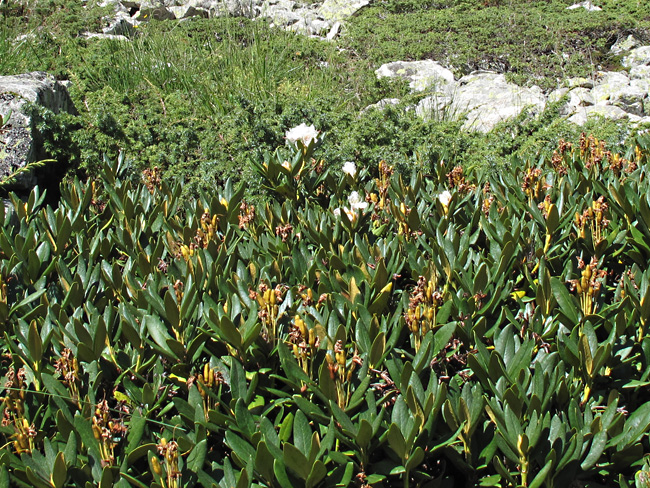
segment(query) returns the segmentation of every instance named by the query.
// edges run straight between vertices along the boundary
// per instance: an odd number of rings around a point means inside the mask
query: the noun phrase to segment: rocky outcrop
[[[387,63],[376,70],[377,77],[400,77],[407,80],[412,91],[428,93],[416,107],[416,112],[424,118],[434,118],[438,120],[448,120],[465,117],[465,129],[487,132],[500,122],[515,116],[527,108],[539,113],[544,109],[546,101],[541,89],[537,87],[527,88],[506,82],[505,75],[487,72],[477,72],[455,80],[452,72],[432,61],[424,61]]]
[[[103,0],[102,6],[112,6],[116,13],[107,20],[107,26],[100,35],[130,36],[139,24],[153,19],[162,20],[186,19],[192,17],[238,16],[250,18],[268,18],[273,26],[311,36],[321,37],[330,41],[338,35],[342,22],[370,2],[367,0],[326,0],[322,3],[300,2],[292,0]],[[99,33],[89,33],[86,37],[97,37]]]
[[[29,107],[29,103],[38,105],[57,113],[64,111],[75,114],[75,109],[65,86],[54,79],[54,77],[43,72],[34,72],[15,76],[0,76],[0,114],[6,115],[12,113],[8,123],[0,137],[0,181],[24,167],[29,163],[44,159],[48,156],[43,152],[40,134],[35,126],[34,114]],[[36,175],[29,173],[22,173],[11,187],[16,190],[24,190],[33,187],[37,182]]]
[[[540,114],[548,102],[563,102],[561,111],[572,124],[584,125],[590,117],[599,116],[617,120],[623,119],[636,123],[650,123],[650,46],[638,47],[638,41],[630,37],[612,46],[612,52],[623,56],[621,64],[629,70],[619,72],[599,71],[589,78],[572,78],[565,81],[563,86],[546,95],[538,86],[523,87],[507,82],[503,74],[484,72],[476,72],[455,81],[452,72],[433,61],[395,62],[384,64],[375,72],[377,77],[398,77],[406,80],[413,92],[424,92],[428,95],[414,108],[421,117],[442,120],[465,118],[465,129],[487,132],[494,128],[496,124],[518,115],[525,109]]]
[[[627,50],[619,44],[613,47],[613,51],[623,54],[622,63],[629,71],[610,72],[606,71],[597,71],[591,79],[579,78],[573,78],[566,81],[563,86],[549,94],[549,101],[565,100],[561,110],[571,122],[583,126],[591,116],[600,116],[616,120],[623,119],[638,123],[650,123],[650,46],[635,47]],[[623,45],[634,46],[639,44],[632,39],[628,38]]]

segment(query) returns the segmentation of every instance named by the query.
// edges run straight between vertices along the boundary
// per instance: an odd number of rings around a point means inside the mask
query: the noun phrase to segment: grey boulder
[[[43,107],[55,113],[65,112],[76,113],[74,106],[64,85],[45,72],[34,72],[13,76],[0,76],[0,113],[6,115],[11,112],[8,126],[6,131],[0,135],[0,181],[31,163],[47,158],[42,146],[42,137],[35,125],[34,115],[29,107],[30,103]],[[27,172],[21,174],[11,189],[16,190],[27,190],[37,184],[37,175]]]

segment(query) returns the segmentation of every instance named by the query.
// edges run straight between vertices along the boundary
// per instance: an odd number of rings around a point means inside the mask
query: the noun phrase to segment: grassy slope
[[[611,43],[630,32],[648,41],[650,6],[640,2],[604,2],[604,12],[566,11],[567,1],[443,0],[436,1],[376,0],[347,23],[346,34],[334,45],[268,28],[262,23],[233,18],[145,24],[131,43],[81,39],[78,34],[89,28],[99,28],[105,9],[82,9],[77,1],[53,0],[33,3],[28,10],[11,3],[3,7],[0,34],[0,75],[40,69],[50,71],[60,78],[73,80],[72,93],[81,116],[48,119],[49,141],[56,156],[93,175],[103,154],[113,157],[121,150],[126,152],[135,170],[156,165],[166,170],[166,176],[183,178],[187,193],[230,177],[250,179],[250,159],[282,143],[283,131],[306,120],[328,134],[321,153],[329,165],[353,159],[362,165],[375,165],[383,158],[400,167],[428,166],[441,155],[467,165],[503,164],[514,151],[542,152],[553,147],[558,137],[575,137],[578,129],[563,124],[551,110],[541,121],[518,120],[487,136],[459,133],[457,122],[425,123],[400,110],[357,116],[361,108],[384,97],[407,95],[404,85],[375,81],[373,71],[380,63],[397,59],[433,58],[455,68],[458,74],[480,67],[506,70],[516,82],[534,81],[548,88],[565,76],[587,75],[597,66],[615,66],[617,61],[606,54]],[[610,145],[622,136],[612,125],[594,128]],[[17,45],[10,40],[23,33],[26,38]]]

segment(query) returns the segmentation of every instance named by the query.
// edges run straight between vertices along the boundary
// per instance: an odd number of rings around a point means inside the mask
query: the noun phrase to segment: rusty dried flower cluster
[[[490,208],[495,200],[495,196],[491,193],[491,187],[489,182],[486,182],[482,190],[483,197],[481,206],[482,210],[486,217],[489,215]]]
[[[304,320],[298,314],[294,318],[294,323],[290,329],[288,337],[288,342],[299,364],[305,373],[313,378],[313,360],[320,345],[320,340],[315,331],[315,328],[308,328]]]
[[[443,301],[443,296],[436,288],[436,283],[432,280],[427,280],[424,276],[420,276],[418,280],[417,284],[411,292],[409,298],[409,306],[404,315],[406,323],[413,338],[415,350],[418,350],[422,340],[428,331],[433,329],[436,323],[436,314]]]
[[[589,264],[585,264],[584,260],[578,256],[578,267],[581,271],[581,277],[578,279],[569,280],[571,291],[575,291],[578,295],[583,313],[587,315],[594,313],[596,306],[595,301],[602,287],[606,283],[607,271],[598,268],[598,261],[596,257],[592,258]]]
[[[329,351],[326,356],[328,370],[330,378],[334,382],[336,390],[337,402],[340,408],[345,409],[351,395],[352,375],[357,366],[361,366],[363,363],[356,348],[349,359],[345,344],[342,340],[337,340],[333,347],[334,358]]]
[[[474,190],[477,187],[473,184],[468,183],[464,174],[462,166],[458,165],[453,168],[451,172],[447,173],[446,176],[448,180],[449,186],[456,189],[460,193],[464,195]]]
[[[275,288],[270,288],[263,280],[258,286],[258,292],[249,288],[249,298],[257,300],[260,307],[258,314],[259,319],[263,322],[261,334],[265,341],[274,346],[278,338],[278,325],[281,315],[279,311],[279,306],[283,301],[283,297],[286,287],[280,284],[276,284]]]
[[[142,173],[142,178],[143,182],[149,191],[153,194],[155,190],[160,188],[162,183],[162,171],[159,167],[155,166],[154,168],[149,168],[145,169]]]
[[[113,466],[115,463],[114,449],[126,436],[128,428],[123,424],[121,417],[113,418],[111,411],[106,400],[102,400],[96,407],[92,421],[92,429],[95,439],[99,441],[99,448],[103,466]]]
[[[187,262],[194,254],[197,249],[205,249],[208,247],[209,243],[219,237],[218,227],[219,219],[217,215],[211,215],[209,210],[205,209],[200,220],[200,225],[196,232],[192,242],[186,245],[181,243],[176,254],[177,259],[182,256]]]
[[[61,356],[55,361],[54,366],[55,370],[61,375],[64,384],[71,394],[71,399],[76,402],[78,406],[80,406],[79,397],[79,386],[81,382],[79,374],[79,367],[77,359],[72,355],[72,351],[68,348],[66,348],[61,352]]]
[[[214,369],[207,363],[205,363],[202,372],[196,377],[197,383],[196,381],[197,388],[203,400],[203,407],[206,418],[208,421],[208,415],[210,410],[214,410],[219,404],[218,398],[220,397],[221,386],[226,382],[221,372]]]
[[[254,220],[255,216],[255,207],[246,203],[245,201],[242,201],[240,208],[240,213],[238,217],[239,221],[239,229],[246,229],[250,223]]]
[[[528,168],[524,174],[523,182],[521,186],[522,190],[531,201],[537,201],[544,190],[544,183],[542,177],[542,170],[539,168]]]
[[[179,459],[180,455],[176,441],[168,441],[163,437],[157,447],[158,455],[163,457],[164,470],[157,455],[150,458],[152,470],[157,476],[163,488],[180,488],[181,484],[181,472],[179,468]]]
[[[6,391],[6,395],[3,400],[3,417],[1,423],[2,427],[13,427],[13,433],[9,437],[14,440],[9,442],[13,447],[16,454],[30,454],[35,448],[35,443],[38,432],[35,427],[35,425],[26,418],[25,405],[25,401],[27,392],[26,373],[23,367],[16,372],[12,367],[7,372],[4,387]]]
[[[282,242],[287,242],[287,241],[292,234],[293,232],[293,226],[289,223],[284,224],[286,225],[282,225],[276,226],[275,231],[276,235],[281,237]]]
[[[586,229],[588,226],[594,244],[597,244],[603,240],[605,229],[609,226],[609,221],[606,217],[609,206],[605,201],[604,196],[601,195],[597,200],[593,201],[591,206],[584,210],[582,214],[576,212],[574,222],[578,229],[580,238],[586,238]]]

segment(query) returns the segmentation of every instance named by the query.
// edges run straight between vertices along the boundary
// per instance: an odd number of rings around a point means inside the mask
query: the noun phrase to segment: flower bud
[[[162,468],[158,459],[156,456],[152,456],[151,459],[151,465],[153,470],[156,475],[161,476],[162,476],[163,472]]]

